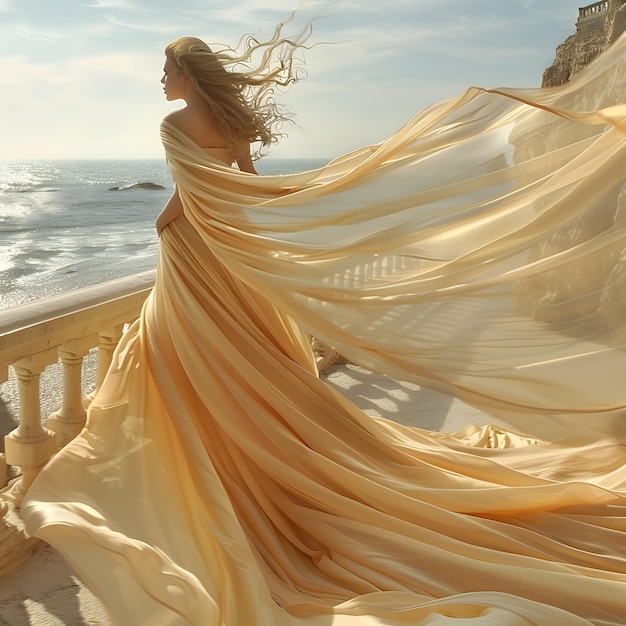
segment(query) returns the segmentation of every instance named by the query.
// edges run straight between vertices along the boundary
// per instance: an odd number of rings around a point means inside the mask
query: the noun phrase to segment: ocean
[[[0,309],[155,268],[158,243],[154,222],[171,194],[172,184],[170,175],[164,160],[35,160],[0,162]],[[307,170],[322,166],[327,161],[320,159],[287,160],[264,158],[256,165],[260,174],[281,174]]]

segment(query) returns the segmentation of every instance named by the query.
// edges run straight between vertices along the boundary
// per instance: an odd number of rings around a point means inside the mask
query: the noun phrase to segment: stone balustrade
[[[579,18],[589,17],[595,14],[607,11],[609,7],[609,0],[605,0],[583,7],[579,8]]]
[[[140,310],[154,283],[154,271],[144,273],[0,311],[0,384],[8,379],[8,368],[13,367],[19,389],[19,426],[5,437],[5,455],[0,455],[0,577],[10,572],[28,557],[36,545],[35,541],[24,537],[17,511],[26,492],[37,474],[55,452],[76,436],[84,427],[90,395],[84,397],[82,387],[82,369],[84,356],[95,347],[98,351],[96,389],[101,384],[124,326],[138,317]],[[61,408],[50,415],[43,427],[40,405],[40,377],[45,368],[60,361],[63,369],[63,398]],[[19,475],[7,484],[7,465],[19,468]]]
[[[0,311],[0,383],[7,382],[9,367],[13,368],[19,391],[19,426],[5,436],[5,455],[0,454],[0,578],[12,571],[27,559],[40,543],[24,536],[18,511],[24,496],[38,473],[55,452],[72,440],[83,429],[86,419],[86,407],[103,381],[125,324],[135,320],[154,283],[155,272],[151,271]],[[63,391],[62,406],[42,421],[40,401],[40,380],[45,368],[60,361],[63,371]],[[337,286],[360,283],[367,278],[404,270],[407,259],[399,257],[377,259],[370,265],[363,264],[336,275],[334,282]],[[98,350],[97,375],[94,389],[88,394],[83,393],[83,358],[94,347]],[[320,371],[343,359],[335,350],[312,338],[312,344]],[[8,481],[7,466],[19,469],[18,476]]]
[[[600,29],[604,28],[604,20],[609,8],[609,0],[604,0],[584,7],[579,8],[579,13],[578,20],[576,24],[577,32],[584,32],[595,29]]]

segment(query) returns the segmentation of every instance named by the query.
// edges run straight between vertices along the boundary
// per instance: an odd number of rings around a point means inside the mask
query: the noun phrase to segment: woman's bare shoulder
[[[186,120],[185,109],[180,109],[167,114],[163,119],[163,121],[168,123],[183,131],[185,130],[189,123],[187,119]]]
[[[163,118],[189,137],[196,143],[201,146],[211,147],[225,145],[222,137],[216,131],[210,119],[205,115],[199,115],[185,108],[171,112]]]

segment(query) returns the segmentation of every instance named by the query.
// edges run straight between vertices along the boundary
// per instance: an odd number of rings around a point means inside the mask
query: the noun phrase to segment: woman
[[[242,96],[240,85],[233,81],[234,76],[226,72],[219,59],[204,42],[191,37],[179,39],[168,46],[162,81],[166,98],[170,101],[182,99],[186,102],[186,107],[168,115],[164,120],[177,128],[219,161],[230,166],[235,160],[241,171],[256,174],[250,154],[250,143],[257,140],[258,131],[253,109],[249,108]],[[184,211],[176,191],[157,220],[157,230],[159,234],[168,223]],[[213,97],[209,96],[210,84],[203,84],[203,79],[215,83],[216,75],[223,79],[218,89],[213,89]],[[219,129],[215,111],[219,111],[222,123]],[[181,64],[189,65],[187,72]]]
[[[239,58],[213,52],[196,39],[181,39],[167,48],[164,83],[167,99],[185,99],[187,106],[164,119],[161,134],[177,190],[157,221],[161,244],[156,285],[140,317],[122,339],[104,385],[90,407],[87,429],[58,455],[38,477],[22,509],[28,530],[57,546],[108,607],[115,624],[263,625],[448,624],[456,618],[472,624],[622,624],[626,615],[626,518],[623,419],[623,322],[616,299],[623,271],[624,223],[620,215],[625,143],[620,94],[606,91],[623,73],[624,41],[574,83],[559,90],[486,92],[477,89],[420,113],[388,141],[340,158],[318,171],[279,177],[253,176],[250,143],[270,144],[283,117],[273,104],[272,89],[293,79],[292,56],[306,39],[284,40],[280,26],[271,42],[251,45]],[[317,336],[360,364],[461,396],[533,434],[471,427],[456,435],[433,433],[367,417],[318,378],[307,332]]]

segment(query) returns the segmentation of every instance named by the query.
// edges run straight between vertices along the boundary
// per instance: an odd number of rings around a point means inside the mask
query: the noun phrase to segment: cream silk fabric
[[[92,403],[86,430],[51,461],[37,479],[22,509],[28,530],[55,545],[103,600],[116,624],[236,626],[497,625],[617,626],[626,623],[625,409],[626,401],[626,105],[626,39],[565,87],[547,90],[474,90],[421,112],[388,141],[343,157],[319,170],[295,175],[254,177],[226,168],[170,125],[162,125],[162,142],[186,212],[162,233],[157,282],[141,316],[122,339],[103,388]],[[456,395],[513,425],[511,431],[470,427],[456,435],[427,432],[368,417],[317,377],[309,333],[366,367]]]

